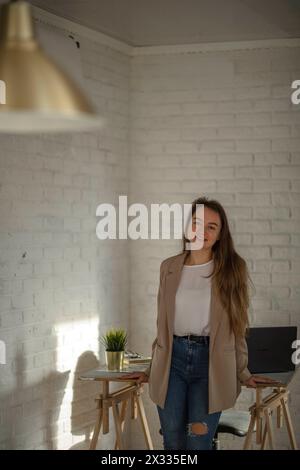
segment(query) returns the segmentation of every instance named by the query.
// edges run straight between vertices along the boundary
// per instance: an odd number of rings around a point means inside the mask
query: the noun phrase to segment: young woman
[[[225,210],[218,201],[201,197],[192,202],[192,217],[193,229],[196,234],[192,240],[183,237],[183,252],[163,261],[160,268],[160,283],[158,295],[157,336],[152,345],[152,362],[146,373],[131,374],[126,376],[139,382],[149,382],[149,395],[157,406],[164,442],[164,449],[183,449],[192,450],[211,449],[214,436],[222,410],[233,407],[241,390],[241,384],[254,388],[258,382],[272,382],[269,378],[251,375],[247,367],[248,361],[247,345],[245,336],[248,325],[248,311],[249,304],[248,279],[250,279],[245,261],[235,250]],[[201,249],[187,249],[186,242],[194,242],[201,239]],[[197,208],[197,204],[204,204],[204,220],[199,220]]]

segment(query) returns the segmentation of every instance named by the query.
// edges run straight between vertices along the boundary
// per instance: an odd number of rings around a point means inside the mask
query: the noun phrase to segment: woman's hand
[[[148,375],[143,372],[138,372],[134,373],[124,374],[125,375],[119,378],[121,379],[131,381],[131,380],[135,380],[138,384],[143,383],[147,383],[149,378]]]
[[[252,375],[249,379],[244,382],[244,385],[251,388],[257,388],[257,385],[262,384],[270,384],[271,387],[271,384],[279,383],[277,381],[265,376]]]

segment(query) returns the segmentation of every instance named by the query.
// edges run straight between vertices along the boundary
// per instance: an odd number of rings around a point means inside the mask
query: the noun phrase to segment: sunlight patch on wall
[[[68,449],[78,442],[85,441],[85,432],[79,433],[72,428],[74,421],[74,412],[77,416],[77,423],[82,414],[82,428],[85,424],[84,419],[87,410],[81,410],[82,407],[89,406],[89,402],[83,396],[78,399],[78,392],[82,387],[78,380],[78,376],[86,369],[95,367],[98,356],[99,348],[98,331],[99,321],[99,317],[78,321],[74,321],[55,325],[55,332],[57,339],[57,355],[56,370],[62,374],[68,374],[68,378],[63,397],[59,413],[57,424],[57,431],[56,448],[61,449]]]

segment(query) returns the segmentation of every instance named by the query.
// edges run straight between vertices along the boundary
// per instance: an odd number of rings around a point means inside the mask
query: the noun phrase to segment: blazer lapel
[[[220,301],[216,286],[215,280],[213,277],[212,282],[211,295],[210,318],[210,354],[212,351],[214,346],[216,335],[220,326],[222,318],[223,318],[224,312],[222,305]]]
[[[177,290],[179,284],[184,263],[188,252],[184,252],[171,261],[166,277],[166,286],[165,299],[167,310],[167,314],[169,334],[169,338],[172,342],[173,336],[174,323],[175,305],[175,298]]]
[[[177,289],[179,285],[182,271],[188,252],[183,252],[178,257],[174,258],[170,264],[166,276],[165,293],[165,297],[169,335],[171,343],[173,338],[175,310],[175,300]],[[210,352],[213,348],[215,339],[222,317],[223,309],[218,296],[214,278],[212,281],[211,299],[210,308]]]

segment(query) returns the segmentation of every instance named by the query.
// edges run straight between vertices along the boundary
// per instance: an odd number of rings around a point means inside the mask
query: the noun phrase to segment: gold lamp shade
[[[40,47],[35,38],[33,21],[30,4],[24,1],[16,1],[2,6],[0,12],[0,83],[2,87],[0,106],[0,132],[26,133],[35,132],[54,132],[98,129],[102,126],[103,121],[94,111],[80,90],[73,82],[45,53]]]

